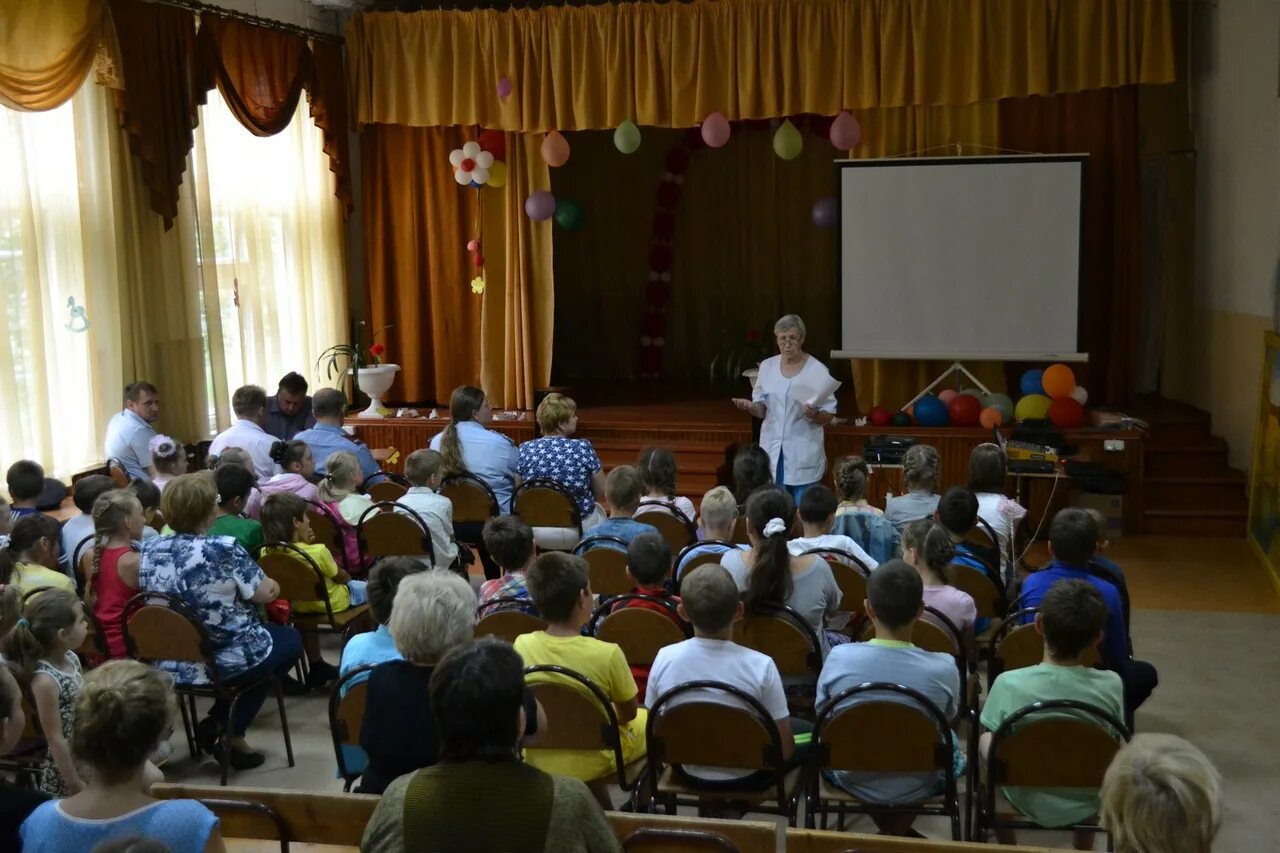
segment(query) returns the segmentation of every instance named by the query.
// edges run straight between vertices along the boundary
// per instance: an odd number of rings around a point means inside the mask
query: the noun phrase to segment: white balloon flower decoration
[[[468,141],[459,149],[454,149],[450,155],[450,163],[455,169],[454,176],[457,183],[463,186],[473,185],[478,186],[484,185],[489,180],[489,169],[493,166],[494,158],[492,154],[482,150],[478,142]]]

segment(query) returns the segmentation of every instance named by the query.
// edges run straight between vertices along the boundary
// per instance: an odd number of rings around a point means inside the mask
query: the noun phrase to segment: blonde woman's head
[[[169,728],[173,701],[172,687],[168,677],[141,663],[129,660],[110,661],[85,675],[83,688],[77,703],[72,742],[74,754],[93,767],[97,777],[107,783],[125,781],[145,763]]]
[[[218,494],[211,470],[179,476],[167,484],[161,495],[161,509],[170,528],[177,533],[188,534],[202,534],[213,521]]]
[[[470,585],[456,574],[443,570],[431,570],[406,577],[400,582],[396,590],[388,626],[397,648],[406,659],[419,664],[434,663],[452,648],[467,642],[473,638],[477,599]]]
[[[1221,779],[1219,773],[1200,750],[1182,738],[1166,734],[1138,734],[1117,753],[1106,773],[1101,793],[1100,823],[1113,835],[1116,853],[1208,853],[1221,822]]]

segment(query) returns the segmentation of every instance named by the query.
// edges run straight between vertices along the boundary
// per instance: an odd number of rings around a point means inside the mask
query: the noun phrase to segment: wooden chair
[[[338,566],[349,573],[353,569],[347,563],[345,540],[342,530],[330,509],[323,504],[308,500],[307,516],[316,541],[325,545],[331,551]]]
[[[734,685],[701,680],[681,684],[650,703],[646,737],[651,812],[661,802],[668,814],[674,814],[679,806],[695,806],[701,811],[707,804],[730,804],[755,812],[782,814],[793,827],[801,788],[800,769],[787,770],[784,764],[781,739],[776,724],[759,700]],[[707,790],[690,783],[674,767],[688,765],[741,769],[744,776],[760,772],[767,774],[761,785],[736,789]],[[686,696],[692,691],[725,694],[720,702]]]
[[[818,555],[826,560],[841,591],[841,611],[851,614],[845,633],[856,639],[868,623],[863,603],[866,599],[866,586],[871,571],[865,563],[850,552],[838,549],[827,549],[818,548],[805,551],[802,555]]]
[[[107,473],[112,480],[116,489],[126,489],[131,481],[131,479],[123,463],[119,460],[114,458],[107,459]]]
[[[666,646],[681,642],[693,636],[692,627],[679,618],[675,603],[669,599],[634,593],[627,593],[604,600],[596,609],[588,627],[589,632],[598,639],[619,645],[628,663],[633,666],[651,666],[659,651]],[[644,601],[665,611],[636,606],[620,606],[632,601]]]
[[[331,632],[341,634],[355,621],[371,619],[368,604],[361,604],[335,612],[330,601],[325,577],[316,563],[304,550],[291,543],[275,542],[265,544],[257,562],[267,576],[280,585],[279,597],[294,602],[318,602],[324,605],[324,613],[300,613],[293,606],[290,621],[299,632],[306,633]]]
[[[663,853],[695,853],[708,850],[735,850],[741,853],[774,853],[778,850],[777,827],[774,823],[761,821],[707,818],[674,815],[615,812],[606,812],[606,816],[624,851],[639,850],[659,850]],[[716,836],[727,841],[732,846],[724,847],[718,840],[713,847],[705,837],[709,835]],[[685,834],[677,835],[666,834],[672,830]]]
[[[733,544],[750,544],[748,534],[748,523],[745,515],[740,511],[736,519],[734,529],[731,540]]]
[[[815,631],[796,610],[786,605],[771,605],[756,612],[750,613],[734,624],[734,639],[737,643],[765,654],[774,660],[782,679],[792,711],[802,716],[812,713],[818,675],[822,665],[821,645]]]
[[[438,492],[452,502],[455,540],[483,550],[482,532],[485,521],[502,514],[496,495],[488,484],[473,474],[464,473],[447,478],[442,483]]]
[[[605,692],[589,678],[573,670],[557,665],[533,665],[525,668],[526,683],[546,713],[547,719],[556,721],[540,734],[536,747],[526,747],[526,752],[539,749],[612,751],[615,771],[588,783],[616,784],[634,800],[643,774],[644,758],[627,765],[622,748],[622,735],[614,704]]]
[[[696,525],[686,514],[672,503],[655,499],[643,499],[634,517],[638,521],[654,526],[669,543],[672,553],[678,553],[697,538]]]
[[[29,685],[19,684],[22,698],[21,703],[24,716],[24,730],[18,742],[10,753],[0,756],[0,771],[12,774],[17,785],[33,789],[38,787],[40,774],[47,748],[47,741],[35,709],[35,704]]]
[[[526,611],[534,607],[529,599],[514,597],[501,597],[489,601],[477,608],[477,621],[474,633],[475,637],[494,636],[512,643],[521,635],[546,629],[547,623],[539,616]]]
[[[844,812],[866,813],[873,811],[900,814],[947,816],[950,820],[953,840],[962,840],[961,809],[954,767],[950,725],[943,711],[921,692],[890,682],[873,682],[851,687],[832,697],[822,708],[813,732],[812,755],[807,769],[806,826],[813,828],[815,815],[822,815],[822,829],[826,828],[827,814],[836,810],[842,823]],[[845,771],[883,774],[940,773],[944,782],[943,794],[917,803],[888,806],[870,804],[827,780],[826,771]]]
[[[988,832],[998,829],[1044,829],[1021,815],[997,810],[996,787],[1073,788],[1100,789],[1107,769],[1115,755],[1131,735],[1124,723],[1102,708],[1076,700],[1053,700],[1035,703],[1012,714],[993,732],[985,769],[980,771],[985,783],[975,786],[974,792],[978,797],[975,823],[970,832],[971,840],[985,842]],[[1095,820],[1072,825],[1069,829],[1103,832]],[[972,763],[979,764],[974,755]]]
[[[1007,671],[1037,665],[1043,661],[1044,649],[1044,638],[1036,631],[1033,622],[1022,622],[1025,618],[1038,612],[1038,608],[1026,608],[1012,613],[1001,625],[990,639],[988,649],[988,692],[999,674]],[[1101,659],[1096,646],[1085,650],[1083,661],[1085,666],[1099,666]]]
[[[916,620],[913,630],[912,643],[926,651],[944,653],[950,655],[955,659],[961,684],[966,684],[970,678],[968,646],[961,631],[950,618],[937,609],[929,605],[924,605],[922,618]],[[975,707],[966,701],[965,707]]]
[[[431,537],[425,522],[417,512],[410,508],[394,502],[380,502],[372,505],[362,513],[356,528],[362,562],[369,566],[372,561],[385,556],[403,556],[426,557],[435,567],[435,556]]]
[[[990,620],[987,628],[978,638],[980,644],[984,644],[998,627],[994,621],[1003,616],[1007,609],[1007,604],[1004,592],[997,581],[998,571],[980,569],[966,563],[954,562],[949,567],[953,583],[956,588],[970,595],[974,600],[978,618]]]
[[[365,493],[374,503],[393,503],[397,501],[407,493],[408,487],[392,480],[387,479],[374,484],[368,487]]]
[[[693,541],[679,551],[673,564],[673,582],[674,590],[678,593],[681,579],[683,575],[702,565],[720,563],[724,554],[737,549],[736,544],[724,540],[712,539]],[[687,557],[693,550],[705,546],[720,546],[723,550],[706,551],[691,558]],[[690,559],[688,564],[681,568],[686,558]]]
[[[602,535],[600,536],[589,536],[576,546],[574,553],[582,557],[587,561],[589,568],[590,586],[592,593],[606,597],[615,596],[630,592],[635,585],[626,572],[628,561],[626,541],[618,537]],[[621,550],[617,548],[605,547],[604,543],[620,546]]]
[[[532,478],[521,483],[514,492],[512,504],[513,514],[517,515],[531,527],[572,528],[581,532],[581,518],[577,503],[561,483],[549,478]]]
[[[622,841],[622,850],[626,853],[631,851],[652,850],[668,853],[699,850],[724,851],[728,853],[739,853],[739,848],[727,837],[719,833],[701,829],[687,828],[648,827],[635,830]]]
[[[273,688],[276,696],[289,767],[295,764],[281,684],[273,674],[252,682],[228,684],[223,681],[215,661],[216,651],[203,624],[195,612],[181,599],[164,593],[147,592],[136,595],[127,602],[121,618],[125,643],[130,657],[150,665],[165,660],[203,665],[209,679],[207,684],[173,684],[193,759],[201,753],[195,741],[195,725],[198,719],[195,699],[199,697],[223,701],[226,712],[221,726],[226,730],[240,696],[248,690],[266,682]],[[218,758],[221,769],[221,785],[226,786],[229,772],[230,738],[224,737]]]
[[[292,843],[326,845],[324,849],[358,849],[366,826],[381,798],[374,795],[312,792],[248,787],[223,788],[165,783],[159,783],[152,787],[151,794],[158,799],[194,799],[204,802],[219,817],[222,837],[229,840],[252,839],[274,841],[285,840]],[[252,812],[241,807],[243,803],[258,803],[274,813],[278,821],[259,811]],[[246,849],[241,845],[228,844],[229,850]]]
[[[361,749],[360,736],[366,705],[369,674],[376,668],[377,664],[367,664],[355,668],[344,674],[334,686],[329,698],[328,708],[329,724],[339,774],[344,781],[343,791],[348,792],[363,773],[363,768],[357,770],[348,766],[346,748]],[[351,684],[355,679],[360,679],[359,683]]]

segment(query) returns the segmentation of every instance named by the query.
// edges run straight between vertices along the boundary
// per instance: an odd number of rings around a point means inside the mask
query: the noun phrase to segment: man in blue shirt
[[[318,390],[312,399],[312,408],[316,424],[312,428],[295,433],[294,439],[303,441],[310,447],[316,463],[315,474],[322,476],[326,473],[325,462],[330,455],[338,451],[348,451],[356,455],[360,463],[363,477],[367,479],[380,471],[380,467],[366,446],[355,441],[343,431],[342,426],[346,408],[342,393],[336,389],[325,389]]]
[[[1051,526],[1049,550],[1053,561],[1047,567],[1029,575],[1023,583],[1020,601],[1020,608],[1037,608],[1046,592],[1057,582],[1066,579],[1085,580],[1097,588],[1107,606],[1107,617],[1104,628],[1101,649],[1103,660],[1107,667],[1120,675],[1124,683],[1127,722],[1132,726],[1134,712],[1158,685],[1157,672],[1152,664],[1132,659],[1125,623],[1123,601],[1115,585],[1090,572],[1088,566],[1097,546],[1098,530],[1096,523],[1086,510],[1066,507],[1056,515]]]
[[[157,435],[152,425],[158,419],[159,411],[158,391],[155,385],[145,381],[138,381],[127,386],[124,391],[124,409],[110,419],[103,444],[107,460],[114,459],[120,462],[131,479],[152,479],[156,473],[151,460],[150,441]]]
[[[296,372],[290,372],[280,379],[276,395],[268,396],[264,428],[267,433],[285,441],[295,438],[297,433],[312,428],[315,424],[312,408],[312,399],[307,395],[308,384],[304,377]]]

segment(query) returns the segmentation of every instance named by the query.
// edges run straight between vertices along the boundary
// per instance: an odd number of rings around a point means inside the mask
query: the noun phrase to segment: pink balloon
[[[730,137],[731,132],[729,123],[721,112],[712,112],[704,121],[701,127],[701,134],[704,141],[709,147],[718,148],[726,144]]]
[[[821,228],[827,229],[834,228],[837,223],[838,212],[836,199],[832,197],[824,197],[813,204],[811,216],[814,224]]]
[[[938,394],[939,400],[945,404],[949,405],[958,395],[957,391],[953,389],[945,389]]]
[[[549,192],[540,190],[534,192],[527,197],[525,204],[525,211],[532,220],[539,222],[549,219],[555,213],[556,202],[554,196]]]
[[[497,81],[496,88],[498,96],[502,99],[506,98],[513,92],[513,85],[508,77],[504,76]]]
[[[569,158],[570,150],[568,142],[558,131],[552,130],[547,133],[541,145],[541,156],[550,167],[561,167]]]
[[[835,117],[830,129],[829,136],[832,145],[837,149],[847,151],[857,146],[861,136],[861,128],[856,118],[849,111],[843,111]]]
[[[1073,390],[1070,395],[1071,398],[1082,406],[1086,404],[1088,399],[1088,392],[1084,387],[1077,385]]]

